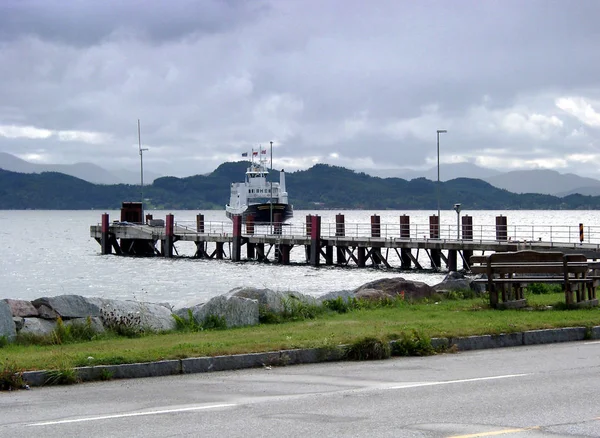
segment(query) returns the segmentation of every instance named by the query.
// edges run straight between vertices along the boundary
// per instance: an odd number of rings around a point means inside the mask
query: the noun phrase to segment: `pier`
[[[178,257],[176,242],[192,242],[195,246],[194,258],[223,260],[228,259],[234,262],[249,260],[286,264],[290,264],[292,251],[296,251],[293,260],[313,266],[336,266],[379,267],[405,269],[457,270],[461,267],[468,270],[470,257],[474,254],[515,251],[527,249],[539,251],[557,251],[582,254],[593,261],[600,257],[600,227],[585,226],[581,224],[573,226],[530,226],[510,225],[506,216],[497,216],[495,224],[474,224],[473,217],[466,215],[454,226],[439,227],[438,216],[429,216],[429,224],[411,224],[409,216],[400,215],[396,224],[381,223],[378,215],[371,216],[370,223],[346,223],[344,214],[338,214],[334,223],[322,223],[320,215],[308,215],[302,225],[288,225],[280,222],[256,223],[250,215],[243,221],[241,216],[233,216],[232,221],[205,222],[203,214],[197,214],[195,222],[177,222],[172,214],[167,214],[164,220],[147,215],[141,221],[141,207],[124,204],[119,221],[110,222],[109,214],[103,214],[101,224],[90,226],[90,235],[99,242],[102,254],[114,253],[120,255]]]

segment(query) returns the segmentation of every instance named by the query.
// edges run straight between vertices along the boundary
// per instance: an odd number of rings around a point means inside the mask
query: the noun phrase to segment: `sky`
[[[1,0],[0,5],[0,150],[35,163],[69,164],[86,161],[108,168],[139,169],[137,120],[141,123],[144,169],[163,175],[186,176],[210,172],[223,162],[242,160],[241,153],[273,146],[273,167],[293,171],[324,163],[355,169],[427,169],[437,165],[437,130],[448,130],[440,135],[439,156],[441,169],[447,163],[470,163],[503,171],[542,168],[600,178],[600,25],[600,2],[593,0],[564,1],[550,0],[419,0],[170,0]]]

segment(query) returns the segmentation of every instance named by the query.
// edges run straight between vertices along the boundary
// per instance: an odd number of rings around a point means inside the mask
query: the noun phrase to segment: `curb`
[[[165,376],[263,367],[318,363],[344,360],[345,346],[341,345],[336,347],[324,348],[298,349],[224,356],[190,358],[143,363],[116,365],[103,365],[75,368],[79,382]],[[450,338],[431,338],[431,344],[437,351],[454,347],[459,351],[464,351],[521,346],[600,339],[600,325],[591,328],[581,327],[535,330],[507,334],[474,336]],[[44,386],[48,379],[47,371],[25,371],[22,376],[29,386]]]

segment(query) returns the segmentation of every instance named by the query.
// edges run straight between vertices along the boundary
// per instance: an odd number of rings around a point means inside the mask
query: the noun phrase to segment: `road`
[[[0,394],[0,437],[168,437],[191,436],[214,437],[309,437],[317,436],[394,437],[535,437],[600,436],[600,341],[573,343],[476,351],[419,358],[399,358],[375,362],[348,362],[212,373],[169,377],[90,383],[64,387],[48,387]]]

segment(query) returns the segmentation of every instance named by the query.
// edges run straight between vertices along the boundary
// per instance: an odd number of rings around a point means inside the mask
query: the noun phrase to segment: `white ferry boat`
[[[246,170],[244,183],[231,183],[231,191],[230,200],[225,209],[227,217],[231,219],[235,215],[242,215],[243,219],[252,214],[255,223],[269,223],[279,219],[283,222],[293,217],[293,206],[288,203],[288,195],[285,182],[285,171],[281,169],[279,182],[267,181],[269,171],[267,167],[266,150],[252,151],[250,166]]]

